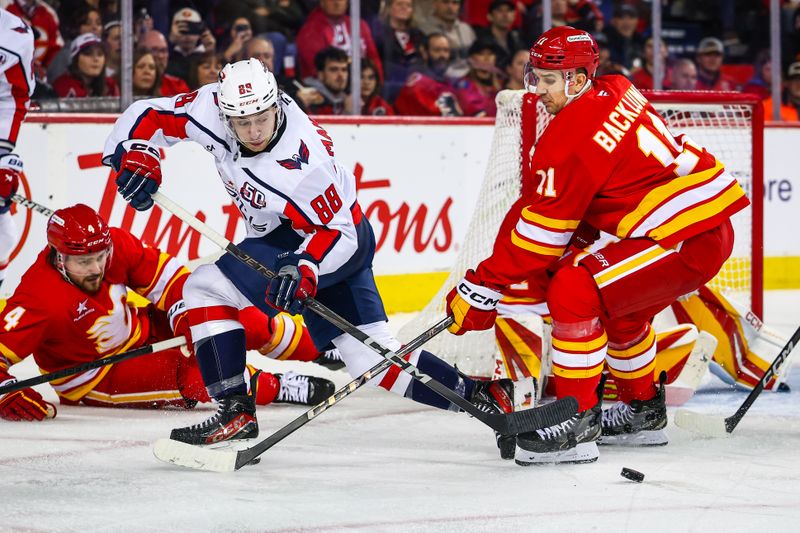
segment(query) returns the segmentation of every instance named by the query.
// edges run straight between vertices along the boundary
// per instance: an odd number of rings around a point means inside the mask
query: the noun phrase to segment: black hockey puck
[[[623,467],[620,475],[625,478],[635,482],[640,483],[644,480],[644,474],[638,471],[631,469]]]

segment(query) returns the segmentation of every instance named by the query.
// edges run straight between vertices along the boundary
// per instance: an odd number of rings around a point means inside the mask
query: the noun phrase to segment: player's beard
[[[75,282],[78,287],[85,292],[92,294],[98,292],[101,286],[104,274],[104,271],[99,274],[86,276],[79,281],[80,282]]]

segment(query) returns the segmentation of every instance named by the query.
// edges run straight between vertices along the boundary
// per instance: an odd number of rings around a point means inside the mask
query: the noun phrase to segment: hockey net
[[[761,316],[762,296],[762,193],[763,113],[760,103],[748,96],[729,93],[692,92],[651,92],[645,93],[675,134],[686,133],[697,143],[712,152],[740,182],[752,203],[749,208],[736,214],[732,220],[736,235],[733,253],[711,285],[722,290]],[[468,268],[473,268],[490,254],[499,227],[507,211],[521,193],[529,159],[522,154],[532,153],[535,142],[545,129],[552,118],[534,96],[524,91],[503,91],[497,95],[498,110],[488,165],[475,208],[460,251],[445,283],[425,308],[400,330],[399,339],[407,341],[431,326],[445,315],[444,298]],[[447,360],[469,375],[489,376],[493,373],[496,355],[495,331],[489,330],[456,337],[445,332],[427,343],[425,348]],[[536,128],[521,128],[523,124],[536,124]]]

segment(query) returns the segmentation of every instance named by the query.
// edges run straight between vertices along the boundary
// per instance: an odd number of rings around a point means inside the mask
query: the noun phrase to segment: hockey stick
[[[48,217],[52,216],[53,210],[43,205],[36,202],[25,197],[15,193],[11,196],[11,200],[18,204],[28,208],[41,214]]]
[[[160,439],[155,443],[153,452],[156,458],[162,461],[185,467],[202,470],[220,472],[232,472],[246,465],[362,386],[391,366],[393,361],[386,358],[338,390],[332,395],[266,438],[247,448],[239,450],[228,448],[211,448],[192,445],[169,439]],[[532,411],[541,426],[558,424],[572,414],[570,405],[559,401],[547,404]],[[401,357],[415,350],[449,326],[453,320],[450,316],[440,321],[399,350],[396,354]]]
[[[168,349],[182,346],[186,344],[186,338],[181,336],[151,344],[129,351],[103,358],[81,364],[21,381],[17,381],[4,386],[0,387],[0,395],[43,383],[70,376],[78,373],[116,363],[144,355],[163,351]]]
[[[702,414],[683,409],[676,411],[674,419],[675,424],[683,428],[710,436],[717,437],[727,436],[732,433],[751,406],[763,390],[767,383],[773,378],[775,373],[788,358],[800,339],[800,328],[799,326],[792,336],[739,408],[733,415],[724,419],[718,416]]]
[[[421,372],[418,368],[376,341],[327,307],[312,298],[308,298],[303,302],[307,308],[354,338],[378,354],[387,359],[433,391],[501,434],[508,435],[534,431],[544,426],[535,414],[536,408],[505,414],[493,414],[482,411],[467,400],[431,377]],[[251,256],[161,193],[157,192],[152,195],[153,199],[201,234],[210,239],[237,259],[268,279],[275,277],[274,273]],[[565,421],[577,411],[578,405],[574,398],[568,397],[557,401],[559,405],[564,407],[564,417],[559,421]],[[549,422],[545,426],[554,424]]]

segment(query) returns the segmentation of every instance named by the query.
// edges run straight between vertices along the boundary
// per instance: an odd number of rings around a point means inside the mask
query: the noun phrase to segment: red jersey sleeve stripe
[[[11,144],[15,145],[21,125],[27,113],[27,109],[26,105],[29,100],[30,90],[24,69],[19,61],[14,65],[5,71],[7,82],[11,85],[11,93],[14,100],[15,110],[7,139]]]
[[[158,110],[153,108],[149,108],[137,118],[132,127],[129,134],[129,138],[146,139],[151,139],[159,129],[167,136],[184,139],[188,137],[186,133],[186,126],[188,119],[185,114],[177,115],[171,111]]]
[[[306,245],[306,250],[319,264],[325,257],[333,248],[341,237],[341,233],[337,230],[319,230]]]

